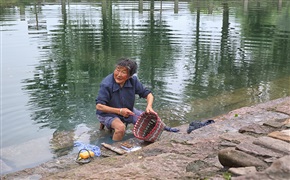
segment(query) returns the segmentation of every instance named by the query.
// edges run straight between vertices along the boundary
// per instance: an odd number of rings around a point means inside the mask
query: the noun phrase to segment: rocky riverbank
[[[142,149],[122,155],[118,155],[113,153],[108,150],[102,149],[103,156],[95,158],[88,164],[80,165],[75,162],[75,156],[67,156],[48,162],[36,167],[9,174],[3,175],[0,179],[231,179],[235,180],[248,179],[290,179],[290,96],[249,107],[244,107],[214,118],[215,123],[203,127],[195,130],[188,134],[187,133],[188,124],[177,127],[181,130],[177,133],[169,132],[163,132],[160,140],[154,143],[145,145],[142,141],[132,139],[128,141],[140,143]]]

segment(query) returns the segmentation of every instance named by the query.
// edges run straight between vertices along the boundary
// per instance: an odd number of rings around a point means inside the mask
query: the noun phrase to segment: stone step
[[[261,146],[267,148],[271,149],[277,152],[282,153],[286,155],[290,155],[290,144],[284,141],[278,139],[270,138],[272,137],[263,136],[258,138],[253,141],[253,144]]]
[[[259,124],[254,123],[252,124],[251,124],[247,126],[245,126],[239,129],[239,132],[242,133],[249,133],[260,134],[265,135],[273,131],[274,129],[273,127],[261,125]]]
[[[243,167],[254,166],[258,168],[266,168],[268,167],[267,163],[266,163],[258,158],[244,152],[237,150],[233,148],[226,148],[219,151],[218,156],[219,162],[225,167]]]
[[[229,172],[233,173],[233,174],[241,176],[239,175],[246,175],[252,173],[252,174],[257,172],[256,168],[253,166],[249,166],[251,167],[243,167],[233,168],[229,168]]]
[[[290,142],[290,129],[286,129],[288,130],[275,131],[268,134],[268,136],[273,138],[282,140],[288,142]]]
[[[225,140],[232,143],[238,144],[242,142],[247,140],[254,141],[256,138],[252,136],[246,134],[242,134],[237,132],[228,132],[226,133],[225,133],[219,136],[220,139]]]
[[[282,118],[280,119],[272,119],[267,121],[262,124],[268,126],[275,128],[279,128],[286,124],[286,122],[288,118]]]
[[[254,173],[250,173],[245,175],[236,177],[232,177],[231,180],[250,180],[248,179],[255,180],[289,180],[290,178],[290,156],[285,156],[281,158],[280,158],[273,163],[272,163],[270,167],[265,170],[261,172]]]
[[[258,145],[256,145],[251,142],[242,142],[236,146],[236,150],[237,149],[246,153],[247,153],[258,156],[268,157],[272,157],[279,158],[283,156],[283,153],[279,153],[267,148],[262,147]]]

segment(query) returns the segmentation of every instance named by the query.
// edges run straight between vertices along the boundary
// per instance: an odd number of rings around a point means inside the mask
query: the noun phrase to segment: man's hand
[[[127,108],[121,108],[120,112],[120,116],[121,114],[122,116],[127,118],[128,117],[131,115],[135,115],[132,111]]]
[[[148,107],[147,105],[146,109],[146,113],[150,113],[151,112],[156,113],[153,109],[152,107]]]

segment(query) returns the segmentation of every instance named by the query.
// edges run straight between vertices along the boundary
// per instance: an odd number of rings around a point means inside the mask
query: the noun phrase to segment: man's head
[[[128,69],[129,75],[130,77],[134,75],[137,71],[137,63],[134,61],[126,58],[122,58],[120,59],[119,60],[119,61],[117,65],[117,67],[119,66],[126,67]]]
[[[123,58],[121,58],[116,66],[115,70],[114,71],[114,78],[117,84],[118,83],[122,88],[125,83],[132,75],[136,73],[137,69],[137,64],[136,62],[129,59]]]

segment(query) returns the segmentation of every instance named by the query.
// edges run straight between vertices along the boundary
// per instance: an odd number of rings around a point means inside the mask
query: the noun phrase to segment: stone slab
[[[283,140],[283,141],[290,142],[290,129],[286,129],[288,130],[276,131],[272,132],[268,134],[268,136],[273,138]]]
[[[283,153],[279,153],[275,152],[270,149],[265,148],[254,144],[250,142],[242,142],[236,146],[236,150],[237,149],[246,153],[247,153],[259,156],[268,157],[282,157],[283,155]]]
[[[233,168],[229,168],[229,172],[230,172],[236,175],[245,175],[253,173],[256,173],[257,171],[255,167],[253,166],[249,166],[251,167],[245,167]]]
[[[285,156],[281,158],[272,163],[272,164],[270,167],[263,171],[252,174],[248,174],[236,177],[232,177],[231,180],[272,180],[289,180],[290,178],[290,156]]]
[[[241,151],[236,150],[233,148],[226,148],[221,150],[218,153],[218,158],[220,163],[225,167],[243,167],[254,166],[260,168],[265,168],[269,166],[264,162],[258,158]]]
[[[285,101],[284,103],[282,103],[276,107],[276,111],[279,112],[290,115],[290,100]]]
[[[283,127],[281,126],[285,125],[285,123],[287,120],[287,118],[283,118],[279,119],[272,119],[267,121],[262,124],[265,125],[272,127],[277,128]]]
[[[248,140],[248,141],[250,140],[252,141],[256,138],[254,137],[249,135],[243,134],[236,132],[228,132],[220,135],[220,139],[229,141],[229,142],[238,144],[242,142]]]
[[[273,130],[273,128],[265,126],[258,124],[252,123],[254,124],[251,124],[247,126],[245,126],[239,129],[240,134],[241,133],[245,133],[248,132],[258,134],[267,134]]]
[[[284,141],[278,139],[270,138],[272,137],[262,136],[264,137],[260,137],[253,141],[253,144],[259,145],[263,147],[271,149],[277,152],[284,153],[286,155],[290,155],[290,144]]]

